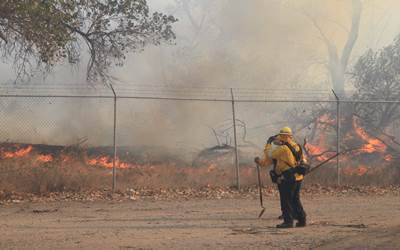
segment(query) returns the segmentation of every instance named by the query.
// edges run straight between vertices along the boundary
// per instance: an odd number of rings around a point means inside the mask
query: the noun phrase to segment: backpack
[[[296,161],[296,165],[294,168],[294,172],[303,175],[305,175],[309,173],[311,166],[305,163],[302,159],[303,151],[302,152],[302,147],[298,144],[297,144],[300,150],[298,151],[296,151],[294,147],[287,142],[285,142],[284,145],[286,145],[292,153]]]

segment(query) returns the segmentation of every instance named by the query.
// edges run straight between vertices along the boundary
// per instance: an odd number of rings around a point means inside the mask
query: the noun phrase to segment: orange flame
[[[71,160],[71,157],[67,155],[61,155],[61,160],[62,162],[66,162]]]
[[[362,128],[358,125],[356,120],[354,117],[353,122],[353,126],[357,135],[363,140],[367,143],[363,145],[359,151],[361,152],[368,153],[380,152],[382,153],[386,151],[387,147],[384,143],[382,143],[379,139],[373,138]]]
[[[212,165],[208,166],[207,171],[207,173],[209,173],[215,170],[216,168],[216,164],[210,164]]]
[[[38,161],[44,162],[44,163],[53,161],[53,156],[51,155],[39,155],[37,158]]]
[[[4,152],[4,153],[3,157],[6,158],[13,158],[26,156],[28,154],[32,151],[32,147],[30,144],[28,147],[21,149],[20,149],[15,152]]]
[[[330,151],[328,149],[329,147],[327,146],[326,133],[321,133],[314,145],[307,142],[306,147],[307,151],[309,152],[311,156],[314,156],[319,155],[315,158],[319,161],[323,161],[327,160],[330,156],[330,154],[324,152]],[[324,114],[318,118],[318,121],[317,126],[319,127],[327,125],[325,124],[330,124],[334,122],[335,120],[331,118],[328,114]]]
[[[369,172],[368,168],[365,166],[361,165],[356,168],[348,167],[343,169],[343,173],[346,175],[355,175],[362,176]]]
[[[87,162],[87,164],[91,166],[98,166],[106,168],[113,168],[113,158],[112,158],[108,156],[101,156],[101,157],[90,159]],[[137,165],[129,164],[131,163],[122,162],[117,158],[115,162],[115,164],[116,168],[123,169],[132,168],[136,166]]]
[[[323,161],[328,159],[330,157],[326,154],[322,154],[324,155],[321,154],[327,151],[323,149],[322,148],[311,144],[307,144],[306,147],[308,151],[311,155],[319,155],[319,156],[315,158],[319,161]]]
[[[100,166],[108,168],[112,168],[113,166],[113,160],[106,156],[101,156],[103,157],[100,157],[88,160],[88,165],[95,166]]]
[[[385,156],[384,159],[384,160],[389,162],[393,160],[393,156],[389,154]]]
[[[359,176],[361,176],[367,173],[368,172],[368,168],[364,166],[359,166],[357,169],[356,175],[357,174]]]

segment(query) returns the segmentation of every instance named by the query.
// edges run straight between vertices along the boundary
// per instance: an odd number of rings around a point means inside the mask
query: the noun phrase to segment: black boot
[[[277,228],[293,228],[293,221],[292,223],[288,222],[284,222],[281,224],[276,225]]]
[[[306,225],[306,219],[302,219],[300,220],[296,223],[296,227],[305,227]]]

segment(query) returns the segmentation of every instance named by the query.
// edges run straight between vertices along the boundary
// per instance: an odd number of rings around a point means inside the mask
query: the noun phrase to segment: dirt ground
[[[258,200],[254,198],[217,199],[211,200],[199,199],[164,201],[135,201],[49,202],[0,205],[0,249],[183,249],[358,249],[400,249],[400,197],[392,194],[384,195],[359,195],[337,196],[320,195],[304,197],[304,205],[308,215],[309,227],[278,230],[274,227],[278,222],[279,209],[277,198],[266,197],[265,202],[267,209],[262,219],[256,219],[260,210]]]

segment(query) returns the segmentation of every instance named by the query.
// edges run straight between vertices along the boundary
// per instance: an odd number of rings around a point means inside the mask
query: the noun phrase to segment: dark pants
[[[282,195],[283,189],[282,184],[277,184],[279,193],[280,201],[281,213],[283,217],[283,209],[284,205],[283,198],[283,193]]]
[[[278,186],[280,186],[281,203],[281,207],[283,214],[283,218],[285,223],[293,223],[293,220],[296,219],[300,221],[300,222],[305,221],[306,217],[303,207],[300,200],[301,181],[289,182],[284,182]]]
[[[296,181],[294,191],[293,197],[292,201],[293,213],[294,218],[301,222],[304,222],[306,219],[306,214],[303,208],[300,198],[300,193],[301,189],[302,181]]]

